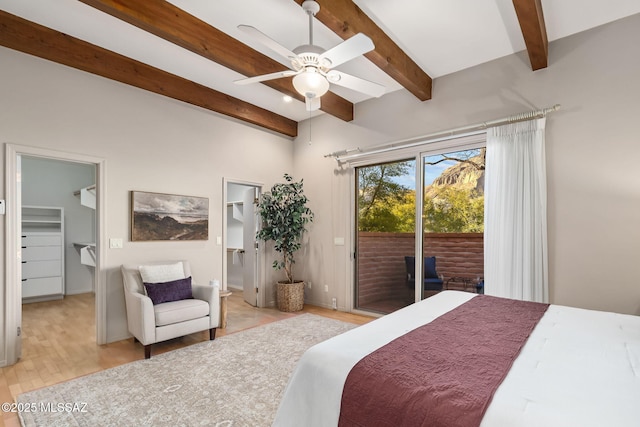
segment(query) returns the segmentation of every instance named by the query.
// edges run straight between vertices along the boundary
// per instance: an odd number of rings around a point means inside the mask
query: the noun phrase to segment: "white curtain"
[[[528,301],[548,302],[548,272],[547,247],[545,140],[544,136],[545,122],[545,118],[490,128],[487,133],[485,184],[485,230],[484,234],[485,266],[485,294]]]

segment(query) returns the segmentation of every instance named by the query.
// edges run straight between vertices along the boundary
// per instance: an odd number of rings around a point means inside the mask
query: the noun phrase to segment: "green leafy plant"
[[[293,271],[294,253],[300,249],[302,236],[306,229],[306,224],[313,221],[314,214],[306,205],[308,200],[303,191],[303,179],[296,183],[290,175],[284,173],[284,178],[286,182],[274,184],[270,191],[262,194],[257,204],[258,213],[262,221],[262,227],[257,233],[256,238],[263,241],[273,241],[275,250],[281,254],[282,258],[273,262],[273,268],[277,270],[284,269],[288,283],[294,283]]]

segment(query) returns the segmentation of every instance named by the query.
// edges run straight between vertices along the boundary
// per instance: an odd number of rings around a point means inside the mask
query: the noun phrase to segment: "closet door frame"
[[[106,208],[106,159],[75,153],[62,152],[48,149],[7,143],[5,147],[5,195],[6,199],[5,232],[5,288],[4,313],[5,326],[4,335],[4,354],[0,354],[0,366],[8,366],[16,363],[21,354],[21,339],[19,335],[22,321],[22,300],[20,262],[19,256],[20,248],[17,237],[20,231],[21,207],[19,172],[19,162],[21,156],[39,157],[57,160],[93,164],[96,168],[96,263],[94,279],[94,285],[96,301],[95,311],[96,321],[96,344],[106,344],[107,334],[106,309],[106,278],[105,261],[106,247],[105,230]]]

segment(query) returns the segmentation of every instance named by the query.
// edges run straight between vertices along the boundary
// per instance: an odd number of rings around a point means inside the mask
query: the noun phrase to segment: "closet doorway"
[[[22,249],[22,294],[23,304],[64,298],[65,296],[94,292],[96,234],[95,165],[28,156],[21,156],[21,215],[21,234],[23,240]]]
[[[5,240],[6,290],[6,315],[4,365],[12,365],[22,356],[23,304],[36,303],[49,300],[74,300],[73,295],[91,295],[90,316],[95,319],[95,333],[92,338],[98,345],[106,342],[105,306],[104,291],[101,285],[105,279],[100,267],[104,264],[100,238],[104,222],[103,216],[104,196],[100,190],[105,178],[105,160],[79,154],[59,152],[42,148],[7,144],[5,177],[7,185],[7,236]],[[93,207],[82,206],[82,200]]]
[[[260,285],[260,273],[259,250],[256,240],[256,234],[259,224],[256,213],[256,202],[260,194],[262,184],[228,180],[224,181],[224,214],[223,283],[228,289],[242,292],[245,302],[255,307],[264,307],[264,291]]]

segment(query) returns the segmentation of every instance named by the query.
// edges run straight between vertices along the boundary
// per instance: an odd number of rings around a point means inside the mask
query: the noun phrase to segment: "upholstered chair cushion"
[[[432,279],[437,279],[438,277],[436,269],[436,259],[435,255],[430,257],[424,257],[424,272],[425,278]]]
[[[202,300],[196,299],[184,299],[186,300],[175,301],[154,305],[155,323],[157,327],[174,324],[200,318],[208,315],[210,311],[210,308],[208,303]]]

